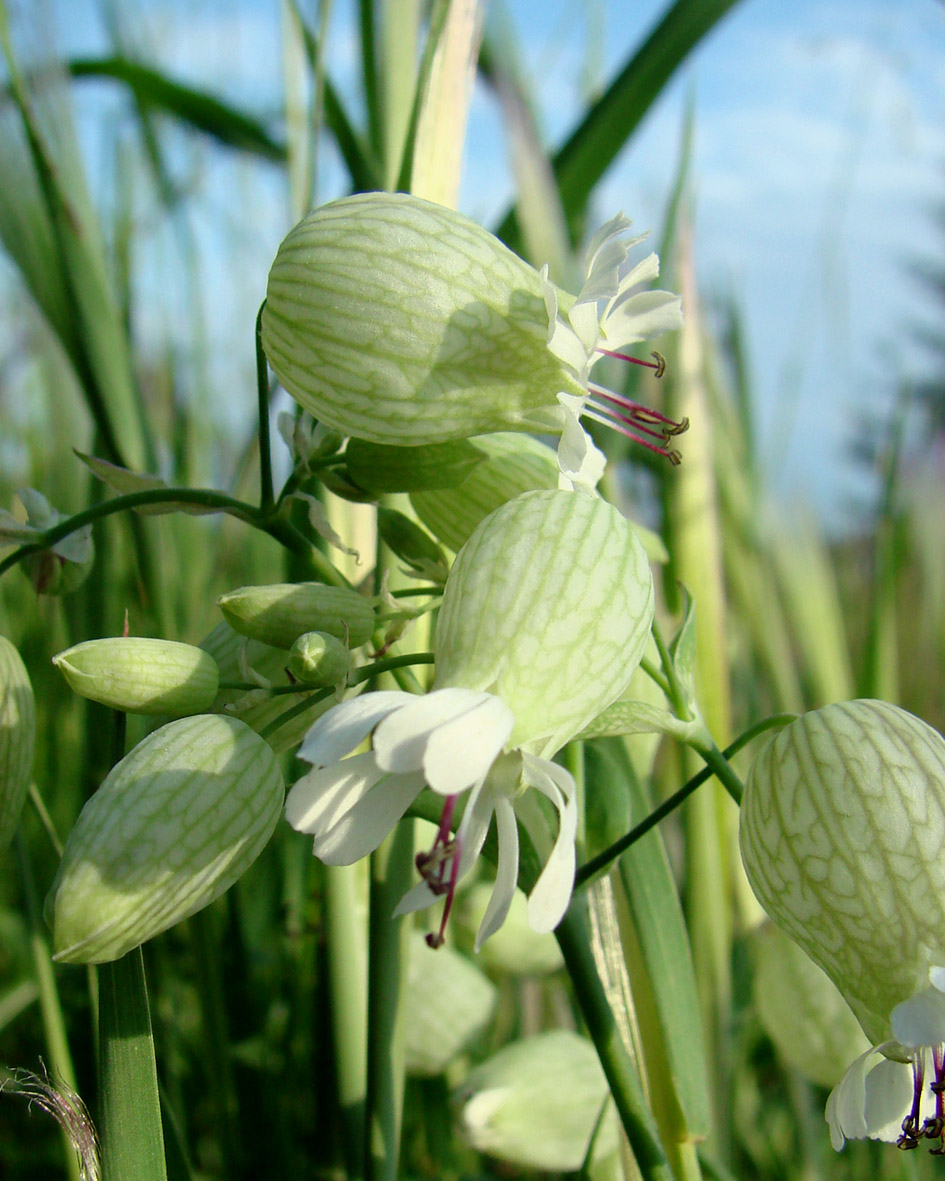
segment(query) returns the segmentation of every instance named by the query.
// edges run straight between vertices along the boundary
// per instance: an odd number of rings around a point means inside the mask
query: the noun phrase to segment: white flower
[[[566,391],[557,395],[564,422],[558,451],[562,488],[593,489],[603,472],[605,459],[581,426],[581,417],[603,423],[677,464],[679,454],[666,446],[670,437],[687,429],[688,422],[679,423],[590,382],[590,370],[603,354],[651,367],[661,376],[664,362],[657,353],[655,363],[625,355],[622,350],[645,339],[677,329],[682,323],[680,297],[667,291],[638,289],[659,275],[659,258],[652,252],[622,277],[620,272],[630,249],[646,237],[624,238],[631,222],[620,214],[604,225],[593,237],[586,252],[585,283],[571,306],[562,314],[557,287],[549,281],[547,265],[541,271],[542,288],[549,319],[548,347],[585,391],[580,397]]]
[[[848,1138],[878,1138],[914,1149],[923,1138],[938,1142],[934,1153],[945,1153],[945,864],[945,740],[921,720],[883,701],[858,701],[833,704],[798,718],[758,753],[748,776],[740,817],[742,859],[756,896],[775,921],[826,971],[843,995],[873,1046],[854,1061],[829,1098],[826,1115],[836,1149]]]
[[[846,1138],[870,1138],[896,1142],[901,1148],[915,1148],[922,1137],[940,1141],[933,1153],[945,1154],[945,983],[945,968],[935,966],[929,970],[930,985],[891,1010],[891,1025],[895,1040],[876,1045],[854,1061],[829,1096],[826,1113],[833,1145],[839,1151]],[[871,1065],[878,1055],[880,1062]]]
[[[457,556],[446,583],[435,636],[436,675],[431,693],[420,696],[397,692],[373,692],[335,707],[313,724],[298,753],[314,767],[290,791],[285,810],[292,826],[314,836],[314,854],[329,864],[349,864],[373,851],[426,787],[445,798],[434,848],[417,859],[422,881],[401,902],[400,914],[446,895],[445,924],[457,881],[472,868],[495,816],[499,848],[497,883],[478,937],[479,944],[502,924],[518,879],[518,819],[524,825],[545,865],[529,896],[529,920],[537,931],[551,930],[560,920],[570,899],[575,867],[576,795],[572,776],[548,759],[622,693],[641,658],[654,614],[652,579],[644,551],[631,525],[602,499],[573,492],[544,490],[526,493],[504,504],[477,526]],[[551,801],[559,819],[552,834],[536,801],[542,794]],[[469,793],[459,827],[453,823],[458,796]],[[371,734],[372,750],[351,754]]]
[[[292,787],[286,802],[286,816],[295,829],[314,835],[314,854],[328,864],[351,864],[375,850],[425,786],[447,797],[433,850],[416,858],[422,880],[403,899],[394,914],[410,913],[447,896],[440,931],[430,942],[440,944],[457,883],[473,868],[495,814],[500,849],[495,887],[477,937],[476,948],[504,922],[518,881],[519,856],[516,805],[530,785],[552,800],[560,818],[551,853],[529,899],[528,918],[535,931],[552,931],[563,915],[570,899],[575,869],[576,804],[573,778],[562,767],[522,750],[503,751],[514,725],[513,713],[496,695],[452,687],[420,696],[395,691],[370,693],[335,707],[314,724],[298,754],[315,766]],[[522,818],[539,847],[542,843],[541,820],[531,809],[521,808]],[[470,790],[463,818],[454,838],[450,834],[457,794]],[[344,758],[373,730],[373,750]]]

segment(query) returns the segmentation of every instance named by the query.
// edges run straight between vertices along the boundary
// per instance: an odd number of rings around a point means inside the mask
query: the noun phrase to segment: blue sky
[[[604,180],[595,207],[602,221],[621,208],[640,229],[658,228],[674,171],[685,103],[695,99],[696,139],[692,172],[696,254],[702,289],[736,298],[743,312],[758,398],[760,440],[772,488],[782,502],[806,498],[830,521],[848,520],[851,505],[869,495],[869,481],[855,480],[843,458],[852,423],[863,410],[888,408],[896,385],[919,371],[924,358],[910,339],[910,325],[938,314],[905,268],[909,258],[945,258],[945,232],[936,236],[932,211],[945,179],[945,4],[935,0],[743,0],[696,51]],[[194,227],[206,243],[203,280],[215,386],[243,390],[251,364],[251,332],[234,348],[233,325],[252,325],[269,262],[290,217],[276,172],[222,158],[208,165],[195,159],[182,170],[200,194]],[[277,113],[282,66],[278,4],[214,0],[127,0],[118,7],[141,49],[174,73],[266,112]],[[506,0],[549,145],[559,143],[576,120],[588,86],[612,76],[663,10],[657,0]],[[501,125],[491,97],[481,88],[474,100],[461,205],[489,226],[513,194]],[[183,311],[172,238],[158,233],[149,244],[155,299],[149,305],[152,332],[169,331]],[[60,40],[69,51],[95,52],[104,46],[95,0],[54,3]],[[332,72],[343,89],[351,89],[355,57],[351,4],[339,0],[333,12],[329,58]],[[107,119],[120,126],[105,94],[89,86],[78,98],[84,128]],[[92,135],[93,174],[107,176],[112,148]],[[336,195],[339,172],[325,167],[323,199]]]

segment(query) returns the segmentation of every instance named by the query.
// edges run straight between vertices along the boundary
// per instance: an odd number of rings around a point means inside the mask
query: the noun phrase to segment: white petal
[[[297,757],[318,766],[325,766],[335,763],[356,748],[383,718],[395,710],[416,700],[416,696],[400,691],[379,691],[365,693],[358,697],[341,703],[326,712],[308,730],[297,753]]]
[[[945,992],[945,967],[941,966],[932,966],[929,970],[929,978],[931,985],[941,992]]]
[[[568,318],[587,355],[595,350],[600,334],[600,320],[597,301],[586,302],[582,299],[575,302],[568,314]]]
[[[437,895],[432,891],[426,881],[421,880],[404,895],[393,912],[392,917],[395,918],[427,907],[442,899],[444,895]]]
[[[547,345],[550,352],[561,361],[566,368],[581,382],[585,381],[588,364],[588,351],[575,331],[559,317],[550,321]]]
[[[902,1131],[902,1121],[911,1109],[914,1096],[914,1080],[912,1065],[884,1058],[868,1072],[865,1082],[865,1115],[867,1134],[870,1138],[895,1143]]]
[[[909,1047],[938,1045],[945,1041],[945,994],[935,987],[930,986],[892,1009],[891,1022],[893,1035],[900,1044]]]
[[[559,489],[593,492],[606,467],[606,458],[581,425],[574,408],[581,408],[580,400],[569,395],[559,393],[558,400],[563,408],[564,421],[557,451],[560,476]]]
[[[326,768],[316,768],[300,778],[289,791],[285,803],[286,818],[292,827],[298,831],[315,834],[334,826],[385,774],[377,767],[372,754],[367,752]]]
[[[652,282],[659,274],[659,258],[655,252],[648,255],[632,267],[621,279],[617,296],[621,297],[643,284]]]
[[[585,256],[585,274],[589,279],[608,265],[608,261],[600,257],[606,248],[628,230],[633,223],[621,213],[606,222],[593,235],[588,244]],[[618,261],[622,262],[630,245],[625,242],[620,242],[624,250],[623,257]]]
[[[460,861],[457,877],[458,881],[469,872],[479,855],[488,833],[494,808],[495,794],[487,784],[480,783],[474,787],[468,799],[461,823],[457,833],[457,840],[460,851]]]
[[[839,1152],[845,1139],[873,1138],[891,1140],[898,1139],[902,1120],[911,1108],[913,1093],[912,1069],[910,1065],[885,1059],[880,1053],[881,1047],[872,1047],[855,1059],[828,1097],[825,1114],[830,1130],[832,1146]],[[876,1057],[882,1060],[874,1066]]]
[[[423,770],[428,784],[439,793],[449,795],[465,790],[484,777],[511,734],[515,720],[512,712],[499,697],[487,694],[466,713],[454,720],[438,727],[430,736],[423,758]]]
[[[607,313],[606,320],[602,327],[607,346],[613,350],[678,329],[682,323],[681,298],[671,293],[657,290],[630,294],[617,299]]]
[[[440,726],[468,714],[491,695],[482,692],[460,688],[448,688],[434,691],[423,696],[410,696],[406,705],[388,716],[378,727],[374,735],[373,748],[379,767],[397,773],[421,770],[425,752],[432,733]]]
[[[523,757],[525,780],[549,798],[555,806],[559,816],[559,829],[550,855],[528,898],[527,912],[529,924],[533,930],[542,933],[553,930],[562,919],[571,899],[576,869],[576,852],[575,845],[577,822],[576,787],[571,774],[558,765],[526,753]]]
[[[347,811],[343,817],[332,827],[315,835],[313,853],[326,864],[335,865],[351,864],[374,851],[391,831],[425,786],[423,777],[415,772],[401,775],[390,775],[378,782],[372,791]]]
[[[498,838],[498,861],[495,882],[489,902],[477,933],[474,946],[476,951],[480,949],[484,941],[499,929],[506,918],[513,899],[517,884],[519,860],[519,846],[517,825],[513,805],[508,799],[498,796],[494,801]]]

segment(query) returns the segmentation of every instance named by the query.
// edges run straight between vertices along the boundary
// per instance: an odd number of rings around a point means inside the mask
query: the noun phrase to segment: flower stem
[[[622,837],[578,869],[575,880],[575,890],[583,885],[617,858],[678,807],[700,786],[721,770],[724,775],[730,772],[735,781],[729,789],[731,795],[736,788],[740,794],[741,782],[731,769],[728,760],[754,738],[769,729],[787,724],[796,718],[796,714],[777,714],[757,723],[745,731],[723,751],[714,748],[704,751],[697,747],[707,765]]]

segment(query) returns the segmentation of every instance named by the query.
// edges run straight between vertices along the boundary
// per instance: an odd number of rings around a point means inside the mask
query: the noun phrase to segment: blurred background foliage
[[[0,5],[5,68],[0,110],[0,507],[13,509],[18,488],[37,487],[65,515],[107,496],[72,448],[162,475],[171,485],[213,486],[250,499],[258,482],[252,328],[266,276],[240,266],[258,219],[287,226],[324,195],[326,171],[350,189],[395,187],[402,178],[420,55],[433,10],[418,0],[367,0],[345,7],[351,35],[339,40],[330,4],[283,0],[277,15],[286,91],[279,110],[257,103],[253,77],[236,95],[183,83],[168,62],[151,58],[148,31],[163,6],[101,2],[112,51],[98,58],[58,56],[55,23],[45,5]],[[707,298],[692,260],[691,121],[681,131],[677,173],[658,238],[665,286],[683,292],[687,326],[668,346],[665,379],[626,374],[627,391],[691,421],[682,468],[670,470],[608,436],[610,495],[633,517],[660,531],[668,548],[660,579],[664,625],[680,620],[683,583],[696,600],[698,686],[706,718],[720,746],[763,716],[856,696],[881,696],[945,727],[945,461],[943,375],[906,386],[884,421],[864,421],[852,460],[880,471],[883,494],[857,530],[828,537],[815,517],[772,501],[757,450],[755,384],[738,303]],[[711,783],[621,861],[620,872],[593,888],[602,975],[680,1176],[790,1179],[931,1176],[932,1160],[857,1143],[833,1155],[821,1113],[827,1090],[856,1048],[835,996],[765,930],[738,866],[732,803]],[[360,1177],[345,1098],[346,1064],[338,1030],[326,873],[284,826],[248,875],[221,901],[146,947],[170,1176],[207,1178]],[[475,886],[462,897],[453,947],[435,956],[418,949],[412,969],[401,1177],[636,1176],[606,1100],[605,1083],[580,1026],[555,944],[513,924],[473,959],[470,938],[484,904]],[[41,715],[34,778],[54,829],[63,835],[111,765],[109,726],[101,708],[71,696],[49,659],[81,639],[120,632],[126,610],[132,631],[199,643],[219,621],[215,597],[234,586],[305,576],[304,564],[230,517],[111,517],[97,524],[94,575],[72,595],[40,598],[18,569],[0,579],[0,631],[17,645],[31,674]],[[677,70],[736,0],[675,0],[560,144],[544,145],[510,25],[497,10],[486,27],[477,67],[504,120],[518,192],[516,205],[492,228],[524,255],[573,280],[599,182]],[[0,1065],[65,1070],[50,1039],[48,936],[36,911],[58,861],[35,809],[29,808],[0,886]],[[587,783],[632,785],[625,820],[636,819],[698,769],[673,742],[590,743],[584,757]],[[77,1174],[52,1122],[6,1095],[0,1098],[0,1173],[18,1181]],[[79,968],[54,971],[78,1087],[95,1111],[94,991]],[[927,290],[929,321],[917,327],[942,369],[944,268],[935,258],[903,259]],[[80,138],[72,112],[75,95],[95,86],[102,97],[94,138]],[[697,992],[678,1001],[666,972],[690,961]],[[176,29],[181,53],[200,58],[201,24]],[[339,54],[354,54],[357,86],[339,85]],[[363,897],[365,867],[353,867],[345,888]],[[672,931],[676,949],[659,947],[660,930]]]

